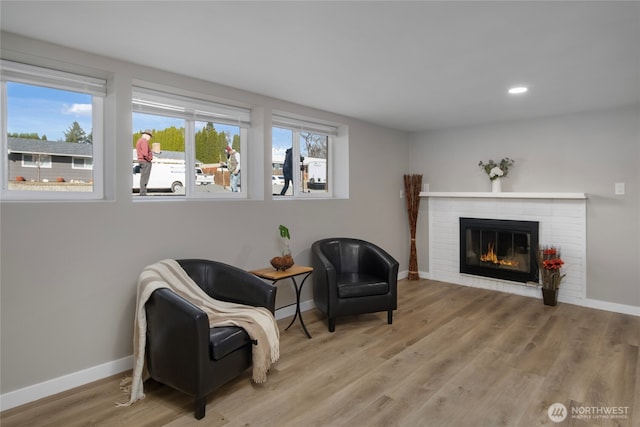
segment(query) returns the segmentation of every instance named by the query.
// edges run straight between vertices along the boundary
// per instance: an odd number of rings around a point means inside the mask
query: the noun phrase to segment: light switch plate
[[[615,183],[615,195],[624,195],[625,193],[625,183]]]

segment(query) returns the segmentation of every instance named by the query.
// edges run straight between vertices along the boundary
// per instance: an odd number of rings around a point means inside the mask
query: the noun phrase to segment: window
[[[29,168],[51,168],[52,166],[51,160],[51,156],[42,154],[22,154],[22,167]]]
[[[73,160],[73,166],[71,166],[75,169],[86,169],[91,170],[93,167],[93,159],[91,158],[84,158],[74,157]]]
[[[332,147],[332,141],[339,131],[335,125],[317,123],[304,119],[281,115],[274,115],[272,133],[272,190],[274,195],[279,196],[310,197],[326,197],[332,195],[332,180],[330,154]]]
[[[250,115],[249,109],[216,103],[144,88],[134,88],[133,95],[132,183],[132,193],[140,195],[141,170],[136,145],[143,132],[148,131],[153,135],[149,142],[153,157],[146,196],[177,196],[189,198],[206,198],[245,197],[247,193],[243,166],[247,159],[247,144]]]
[[[1,127],[3,152],[8,154],[2,156],[2,193],[4,198],[17,200],[48,199],[54,200],[73,199],[99,199],[103,197],[102,137],[103,121],[103,101],[106,94],[106,80],[8,61],[1,59],[1,84],[0,88],[2,103]]]

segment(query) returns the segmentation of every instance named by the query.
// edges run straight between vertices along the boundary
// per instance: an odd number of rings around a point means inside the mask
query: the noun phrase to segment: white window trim
[[[293,114],[278,112],[274,112],[272,116],[272,127],[291,130],[293,134],[292,146],[293,150],[292,154],[294,161],[294,168],[299,169],[300,163],[300,134],[303,132],[308,132],[328,137],[327,146],[327,191],[315,193],[313,192],[307,193],[301,192],[300,174],[293,174],[293,194],[289,196],[274,195],[273,200],[287,200],[296,199],[300,200],[311,199],[329,199],[334,198],[335,178],[333,171],[334,166],[333,153],[336,141],[336,137],[339,133],[339,125]],[[273,159],[269,162],[273,164]]]
[[[171,92],[165,92],[135,85],[132,89],[132,106],[133,112],[141,112],[149,114],[161,115],[198,121],[208,121],[245,127],[250,127],[250,109],[203,100],[182,95]]]
[[[250,108],[200,99],[181,94],[179,89],[172,88],[150,89],[141,81],[132,87],[132,112],[164,116],[185,119],[185,194],[178,196],[174,195],[147,197],[133,197],[134,202],[162,200],[187,200],[210,199],[219,200],[230,199],[235,200],[248,198],[249,171],[246,166],[248,161],[249,134],[248,130],[251,126],[251,112]],[[240,127],[240,144],[241,186],[239,192],[196,192],[195,177],[195,125],[196,121],[231,125]]]
[[[2,59],[0,62],[2,77],[3,81],[9,80],[15,82],[48,87],[64,90],[79,92],[101,97],[106,96],[106,81],[102,79],[36,66]]]
[[[104,198],[104,99],[106,95],[107,80],[83,75],[60,71],[47,68],[0,59],[0,76],[1,82],[0,89],[1,107],[0,125],[2,152],[6,154],[1,155],[2,170],[8,172],[8,165],[7,116],[6,81],[47,87],[92,95],[93,175],[93,189],[89,192],[28,191],[8,190],[9,178],[8,173],[0,177],[2,185],[2,201],[61,201],[84,200],[100,200]]]
[[[295,129],[302,131],[325,135],[332,136],[336,136],[338,133],[338,126],[333,124],[327,123],[315,122],[310,119],[301,118],[301,116],[277,114],[274,113],[272,120],[272,125],[275,127],[286,128],[294,130]]]

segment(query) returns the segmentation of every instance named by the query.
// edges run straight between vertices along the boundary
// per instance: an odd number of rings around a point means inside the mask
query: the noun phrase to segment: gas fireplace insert
[[[473,218],[460,218],[460,273],[475,275],[519,282],[538,282],[538,271],[536,257],[536,251],[538,247],[538,237],[539,223],[532,221],[523,221]]]

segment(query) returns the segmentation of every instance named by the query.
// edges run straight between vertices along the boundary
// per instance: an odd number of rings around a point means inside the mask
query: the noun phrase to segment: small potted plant
[[[290,234],[288,228],[283,225],[279,225],[279,230],[281,241],[283,246],[282,251],[282,256],[272,258],[270,262],[273,267],[277,270],[285,271],[286,270],[294,265],[294,260],[293,260],[289,246]]]
[[[555,306],[557,302],[558,291],[562,280],[567,274],[561,274],[561,268],[564,263],[561,257],[559,249],[553,246],[538,247],[538,266],[540,273],[540,279],[542,287],[543,300],[545,305]]]

